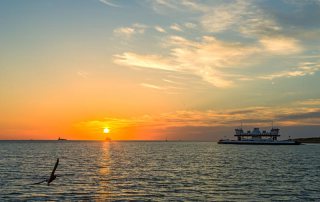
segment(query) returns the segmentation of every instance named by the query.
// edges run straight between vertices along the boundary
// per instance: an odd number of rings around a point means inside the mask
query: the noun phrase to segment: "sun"
[[[103,132],[106,134],[110,132],[110,129],[109,128],[105,128],[104,127]]]

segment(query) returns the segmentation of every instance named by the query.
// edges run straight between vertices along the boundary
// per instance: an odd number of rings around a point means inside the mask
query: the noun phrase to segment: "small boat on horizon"
[[[279,133],[280,129],[278,128],[274,128],[272,127],[270,131],[266,131],[264,130],[261,132],[259,128],[254,128],[253,131],[247,130],[249,131],[245,132],[244,131],[241,126],[240,128],[235,128],[235,135],[233,136],[237,137],[237,140],[235,140],[223,139],[219,140],[218,144],[237,144],[268,145],[300,145],[301,143],[297,141],[291,140],[293,139],[284,140],[280,140],[276,139],[281,136],[280,135]]]
[[[59,137],[58,140],[59,141],[66,141],[68,139],[64,139]]]

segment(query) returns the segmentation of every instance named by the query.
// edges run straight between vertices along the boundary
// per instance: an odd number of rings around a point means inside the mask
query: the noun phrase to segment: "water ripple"
[[[222,145],[208,142],[119,142],[51,141],[0,141],[0,200],[41,200],[45,201],[76,200],[101,200],[124,201],[128,200],[177,201],[306,201],[320,201],[320,159],[320,145],[282,146]],[[45,184],[31,185],[48,177],[57,157],[61,160],[56,173],[59,177],[49,187]]]

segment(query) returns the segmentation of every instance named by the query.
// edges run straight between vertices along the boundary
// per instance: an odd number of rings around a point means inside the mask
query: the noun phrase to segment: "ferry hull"
[[[295,141],[247,141],[225,140],[221,140],[217,143],[220,144],[235,144],[252,145],[299,145],[302,143]]]

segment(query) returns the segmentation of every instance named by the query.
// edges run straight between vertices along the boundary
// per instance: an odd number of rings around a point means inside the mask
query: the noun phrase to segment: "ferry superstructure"
[[[219,140],[218,144],[247,144],[268,145],[298,145],[302,143],[290,139],[286,140],[278,140],[278,137],[280,137],[279,131],[281,130],[278,128],[274,128],[272,127],[270,131],[266,131],[264,130],[261,132],[259,128],[255,128],[251,131],[249,130],[245,133],[241,126],[241,128],[239,128],[235,129],[235,134],[234,136],[238,139],[236,140],[223,139]]]

